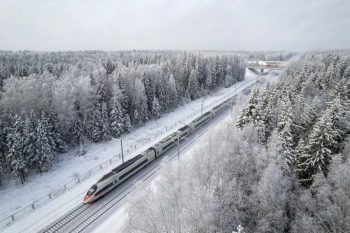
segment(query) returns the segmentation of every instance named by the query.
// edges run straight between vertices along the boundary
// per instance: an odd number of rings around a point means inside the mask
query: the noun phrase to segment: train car
[[[87,193],[84,198],[84,203],[93,203],[107,193],[120,184],[154,160],[173,146],[180,140],[191,133],[202,125],[206,122],[214,115],[223,109],[228,105],[228,100],[216,106],[213,109],[199,117],[198,117],[189,124],[182,127],[175,132],[164,138],[152,147],[149,148],[145,151],[133,158],[113,169],[108,173],[104,175],[101,179],[94,183]]]
[[[157,157],[166,151],[170,148],[175,144],[175,141],[177,137],[177,132],[175,132],[171,134],[163,139],[154,146],[157,155],[155,156]]]
[[[190,124],[190,125],[192,128],[192,130],[196,130],[197,129],[202,125],[208,121],[211,117],[212,113],[210,112],[208,112],[206,113],[201,116],[197,118],[193,121]]]
[[[177,134],[177,138],[185,137],[191,133],[191,127],[188,125],[186,125],[184,126],[179,129],[178,128]]]
[[[225,107],[226,107],[226,104],[223,104],[222,102],[222,104],[215,106],[211,111],[214,115],[220,111]]]
[[[84,198],[84,203],[92,203],[97,200],[117,186],[123,182],[139,170],[141,169],[151,162],[156,158],[156,152],[154,148],[149,148],[149,149],[113,169],[94,184],[92,186],[87,193]]]

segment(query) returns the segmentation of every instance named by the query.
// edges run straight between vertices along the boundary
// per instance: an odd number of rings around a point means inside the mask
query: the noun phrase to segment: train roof
[[[179,131],[183,131],[189,128],[189,126],[187,125],[184,126],[178,129]]]
[[[159,142],[156,144],[161,144],[167,141],[177,135],[177,132],[175,132],[171,134],[170,135],[163,139]]]
[[[104,175],[101,179],[97,181],[97,183],[101,182],[107,179],[116,174],[127,167],[133,164],[134,162],[143,157],[144,156],[140,154],[133,158],[129,160],[124,163],[113,169],[112,170],[112,171]]]

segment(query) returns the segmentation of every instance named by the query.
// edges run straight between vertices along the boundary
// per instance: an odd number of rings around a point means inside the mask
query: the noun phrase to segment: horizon
[[[125,51],[129,50],[196,51],[307,51],[350,49],[350,19],[348,15],[350,8],[350,2],[345,0],[305,1],[300,0],[290,1],[265,0],[261,1],[234,1],[224,0],[219,2],[212,0],[202,1],[198,0],[186,1],[167,1],[153,0],[145,2],[135,0],[126,2],[108,0],[101,2],[94,0],[85,1],[79,0],[70,1],[66,0],[59,1],[55,0],[44,1],[2,0],[0,4],[0,25],[4,36],[0,38],[0,49],[14,51],[25,50],[41,52],[53,51]]]

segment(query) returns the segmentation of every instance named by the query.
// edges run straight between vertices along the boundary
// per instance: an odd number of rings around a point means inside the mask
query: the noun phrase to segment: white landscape
[[[291,1],[269,0],[250,1],[212,0],[150,0],[146,1],[98,0],[0,0],[0,233],[17,233],[89,232],[98,233],[219,233],[312,233],[350,233],[350,0],[295,0]]]
[[[120,154],[120,142],[115,140],[109,140],[111,141],[94,144],[88,143],[87,153],[82,157],[76,156],[76,151],[59,155],[58,163],[53,166],[49,173],[45,172],[27,180],[24,186],[14,180],[6,185],[6,189],[1,191],[1,195],[6,201],[2,206],[1,213],[2,219],[6,218],[27,206],[31,205],[33,201],[47,195],[52,191],[77,178],[79,174],[84,174],[93,168],[104,162]],[[212,96],[197,99],[156,120],[152,120],[142,127],[136,129],[123,137],[123,142],[124,148],[133,148],[136,143],[146,141],[146,143],[131,153],[125,155],[125,161],[135,156],[139,153],[151,146],[167,135],[184,125],[178,122],[188,123],[195,118],[200,115],[203,99],[204,101],[204,107],[210,105],[213,107],[204,109],[206,111],[219,104],[218,100],[226,100],[229,92],[230,96],[236,95],[244,97],[241,91],[250,86],[255,86],[259,76],[248,70],[243,83],[238,83],[229,88],[216,93]],[[69,211],[74,207],[81,204],[86,193],[94,181],[100,178],[103,174],[108,172],[114,167],[122,163],[119,155],[116,162],[109,166],[101,170],[96,174],[74,188],[66,192],[39,209],[33,211],[29,215],[22,218],[3,232],[35,232],[48,225],[51,221]],[[271,73],[268,75],[262,76],[263,80],[274,81],[276,73]],[[175,124],[174,128],[165,131],[165,128]],[[155,132],[163,130],[163,134],[155,134]],[[191,116],[187,119],[182,121],[186,116]]]

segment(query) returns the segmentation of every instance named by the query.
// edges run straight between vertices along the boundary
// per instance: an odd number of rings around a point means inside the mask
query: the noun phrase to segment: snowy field
[[[50,172],[30,176],[24,186],[13,180],[9,182],[5,182],[0,193],[2,206],[0,213],[0,221],[10,216],[26,206],[30,205],[37,199],[47,195],[54,190],[62,186],[71,180],[75,180],[82,174],[110,159],[117,160],[112,165],[106,167],[65,193],[52,200],[47,204],[33,211],[27,216],[21,218],[9,227],[4,229],[4,232],[35,232],[40,229],[53,220],[81,203],[84,195],[93,181],[97,179],[117,165],[121,163],[119,156],[120,150],[120,142],[112,139],[111,141],[98,143],[87,143],[87,152],[85,156],[81,157],[76,156],[77,152],[74,150],[69,153],[58,155],[57,160]],[[162,117],[156,121],[152,120],[147,122],[145,126],[132,130],[132,132],[123,137],[123,144],[125,160],[129,159],[150,146],[183,125],[178,122],[189,116],[191,117],[181,122],[188,122],[200,115],[203,99],[204,101],[204,106],[208,106],[206,111],[213,107],[213,103],[221,99],[227,98],[228,94],[232,96],[255,82],[257,75],[248,70],[244,81],[236,84],[229,88],[225,88],[211,96],[204,97],[191,102]],[[131,153],[125,154],[128,148],[135,147],[134,145],[140,145]],[[174,125],[177,125],[169,129],[169,125]]]

